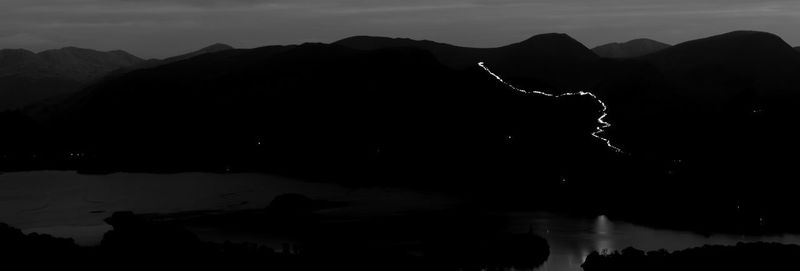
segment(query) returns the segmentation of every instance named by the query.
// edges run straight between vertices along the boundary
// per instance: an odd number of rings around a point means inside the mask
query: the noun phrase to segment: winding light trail
[[[601,116],[597,119],[598,125],[595,131],[591,135],[596,138],[601,140],[611,149],[618,153],[625,153],[623,150],[613,145],[610,140],[601,136],[605,129],[612,125],[604,120],[607,115],[607,105],[593,93],[584,91],[565,93],[557,95],[552,94],[540,91],[527,91],[516,87],[505,81],[499,76],[486,67],[482,61],[477,64],[500,82],[514,90],[526,94],[535,94],[549,97],[558,98],[566,96],[589,96],[599,103],[602,107]]]

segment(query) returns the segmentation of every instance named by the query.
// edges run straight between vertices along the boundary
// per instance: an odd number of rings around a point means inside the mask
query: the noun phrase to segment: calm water
[[[455,202],[440,195],[433,195],[400,189],[352,189],[331,184],[311,183],[265,174],[222,174],[200,173],[160,174],[122,173],[106,175],[83,175],[67,171],[37,171],[0,174],[0,221],[21,229],[25,232],[36,232],[72,238],[80,245],[94,245],[99,243],[104,233],[112,228],[102,221],[116,211],[132,210],[136,213],[174,213],[188,211],[230,211],[265,208],[275,196],[287,193],[300,193],[312,198],[350,202],[348,206],[336,211],[350,215],[370,216],[380,214],[447,208]]]
[[[310,183],[262,174],[228,174],[224,175],[205,173],[157,174],[141,174],[81,175],[73,172],[53,171],[0,174],[0,221],[22,229],[26,232],[37,232],[73,238],[81,245],[96,245],[109,228],[102,220],[114,211],[131,210],[140,213],[166,213],[199,210],[234,210],[264,208],[274,196],[286,193],[301,193],[314,198],[351,202],[348,207],[330,211],[348,215],[358,214],[368,217],[378,215],[451,208],[459,203],[455,200],[441,196],[399,189],[351,189],[329,184]],[[645,250],[667,249],[671,251],[710,244],[734,244],[741,241],[763,241],[800,244],[800,236],[794,235],[760,237],[721,235],[706,237],[694,233],[649,228],[611,219],[604,216],[585,218],[549,213],[512,213],[509,231],[519,233],[526,232],[530,229],[547,239],[551,248],[550,259],[537,270],[553,271],[570,270],[581,270],[580,265],[589,253],[596,250],[620,250],[630,246]],[[242,241],[253,237],[241,236]]]

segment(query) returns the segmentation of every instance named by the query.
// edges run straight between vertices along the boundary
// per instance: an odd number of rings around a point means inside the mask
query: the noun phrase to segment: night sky
[[[523,40],[535,34],[554,32],[567,33],[590,47],[610,42],[646,37],[672,44],[734,30],[760,30],[778,34],[791,44],[800,46],[800,1],[793,0],[481,0],[164,0],[1,0],[0,5],[0,48],[26,48],[36,51],[67,46],[76,46],[103,50],[122,49],[146,58],[171,56],[219,42],[245,48],[276,44],[288,44],[311,41],[330,42],[352,35],[376,35],[428,39],[465,46],[493,47]]]

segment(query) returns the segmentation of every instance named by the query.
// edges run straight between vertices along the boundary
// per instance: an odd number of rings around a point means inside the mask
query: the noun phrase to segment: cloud
[[[394,5],[362,6],[341,6],[327,7],[316,11],[323,13],[345,15],[367,14],[384,13],[422,12],[444,10],[471,8],[480,7],[475,4],[469,3],[445,3],[441,4]]]
[[[36,47],[53,43],[53,41],[43,37],[27,33],[19,33],[5,36],[0,36],[0,48],[25,48]]]

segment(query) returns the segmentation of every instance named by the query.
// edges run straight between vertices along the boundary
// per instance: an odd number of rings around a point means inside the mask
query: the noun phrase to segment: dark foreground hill
[[[751,31],[737,31],[679,44],[637,58],[599,60],[582,65],[596,78],[582,81],[606,102],[608,113],[606,120],[613,124],[606,135],[631,154],[631,159],[638,164],[612,181],[596,178],[596,184],[604,186],[604,191],[642,191],[638,193],[624,193],[625,200],[605,198],[611,209],[640,209],[637,213],[619,214],[626,218],[656,225],[669,225],[682,228],[705,230],[725,228],[732,231],[760,232],[781,229],[789,231],[796,220],[786,216],[796,204],[786,189],[776,189],[797,187],[784,177],[797,175],[790,164],[798,161],[793,154],[800,151],[800,144],[794,139],[800,135],[791,124],[800,114],[797,108],[800,98],[795,90],[800,88],[800,55],[781,39],[773,34]],[[654,214],[676,213],[683,219]],[[758,220],[766,217],[773,221],[762,225]],[[674,195],[680,194],[684,200],[675,202]],[[407,41],[396,46],[415,46]],[[601,169],[614,168],[599,162]],[[443,50],[449,47],[439,45],[435,50]],[[424,49],[433,45],[415,45]]]
[[[582,266],[584,271],[596,271],[613,270],[617,271],[638,270],[651,270],[655,271],[664,270],[788,270],[796,268],[795,258],[800,257],[800,246],[771,243],[739,243],[734,246],[706,246],[676,251],[671,253],[664,250],[646,252],[632,248],[625,249],[620,252],[601,254],[595,251],[588,256]]]
[[[598,93],[606,95],[609,107],[609,120],[616,125],[609,135],[633,153],[640,155],[639,161],[655,158],[661,165],[651,167],[639,182],[632,182],[626,191],[641,191],[627,194],[627,202],[618,202],[624,207],[648,202],[645,213],[664,214],[681,210],[684,219],[675,219],[654,215],[650,217],[632,213],[625,215],[627,219],[650,222],[654,225],[679,225],[685,228],[730,229],[736,231],[760,232],[774,227],[789,230],[798,222],[789,216],[797,203],[787,189],[795,189],[797,184],[787,180],[787,176],[796,176],[796,172],[790,164],[799,162],[794,153],[800,152],[800,145],[795,139],[800,135],[792,123],[800,114],[798,110],[800,82],[795,74],[800,74],[800,56],[780,38],[767,32],[738,31],[683,43],[636,59],[606,62],[617,68],[607,70],[606,81],[594,88]],[[660,193],[670,195],[655,201],[651,196]],[[771,221],[762,225],[759,218]]]

